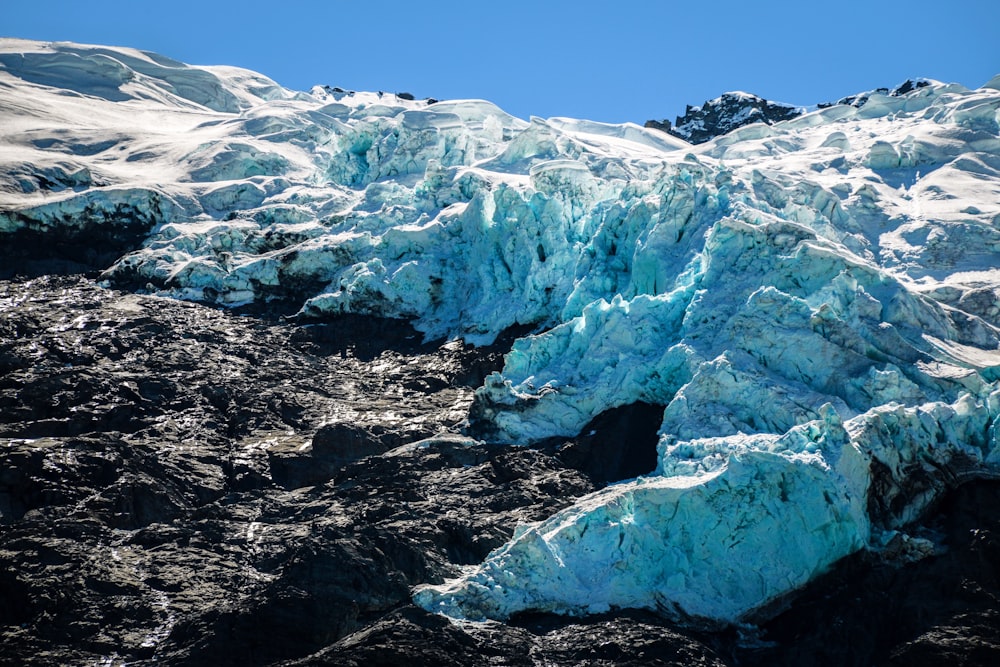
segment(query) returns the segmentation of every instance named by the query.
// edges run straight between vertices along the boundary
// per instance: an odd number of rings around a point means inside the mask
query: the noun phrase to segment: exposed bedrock
[[[867,664],[960,658],[968,664],[989,664],[998,646],[995,601],[998,591],[996,483],[970,481],[902,530],[884,554],[852,556],[798,595],[778,601],[756,630],[681,626],[669,613],[615,611],[583,619],[542,614],[515,615],[507,623],[456,625],[410,604],[411,586],[455,575],[509,540],[520,523],[543,520],[615,476],[648,473],[655,460],[656,406],[638,404],[599,416],[579,438],[556,438],[535,449],[483,444],[455,432],[451,419],[461,420],[493,352],[455,344],[422,344],[405,325],[354,318],[309,327],[232,314],[207,307],[101,289],[80,277],[44,278],[0,284],[0,429],[0,659],[7,664],[271,664],[549,664]],[[612,451],[624,432],[645,447]]]

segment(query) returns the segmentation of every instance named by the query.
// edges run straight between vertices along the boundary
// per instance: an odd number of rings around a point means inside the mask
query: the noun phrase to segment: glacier
[[[410,320],[427,339],[458,338],[485,345],[512,327],[531,327],[477,392],[467,427],[474,437],[518,446],[577,434],[599,413],[639,401],[664,406],[655,472],[606,487],[541,523],[520,526],[510,542],[448,582],[417,587],[413,598],[427,609],[466,619],[504,619],[527,609],[582,614],[635,606],[721,622],[741,622],[813,579],[845,555],[903,539],[917,550],[927,547],[904,531],[950,484],[1000,472],[1000,231],[1000,76],[977,89],[927,80],[901,93],[875,92],[770,125],[750,124],[696,146],[654,129],[564,118],[516,118],[484,100],[436,101],[323,87],[296,93],[246,69],[190,66],[138,50],[0,39],[0,240],[17,251],[48,238],[71,246],[89,239],[127,239],[101,270],[106,284],[227,307],[256,303],[289,303],[303,321],[349,312]]]

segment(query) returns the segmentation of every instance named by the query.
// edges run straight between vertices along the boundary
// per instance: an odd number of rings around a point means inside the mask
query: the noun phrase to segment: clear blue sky
[[[921,76],[978,87],[1000,71],[1000,0],[842,0],[823,3],[806,0],[687,0],[683,2],[624,0],[561,2],[514,0],[503,2],[440,0],[213,1],[127,2],[122,0],[6,1],[0,13],[0,35],[51,41],[61,40],[138,47],[193,64],[229,64],[261,71],[288,88],[306,90],[317,82],[357,90],[403,91],[441,99],[486,98],[518,116],[572,116],[614,122],[669,118],[724,91],[740,89],[779,101],[807,105]]]

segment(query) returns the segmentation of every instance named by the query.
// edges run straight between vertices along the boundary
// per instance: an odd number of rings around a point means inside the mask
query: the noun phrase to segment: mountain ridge
[[[698,106],[687,105],[685,112],[682,116],[677,116],[673,123],[667,119],[646,121],[644,126],[662,131],[695,144],[701,144],[745,126],[759,122],[768,125],[796,118],[808,112],[810,108],[771,101],[750,93],[739,91],[729,91]],[[810,109],[823,109],[842,104],[861,107],[874,95],[900,96],[921,88],[940,83],[921,78],[908,79],[894,88],[879,88],[842,98],[836,102],[820,103]]]

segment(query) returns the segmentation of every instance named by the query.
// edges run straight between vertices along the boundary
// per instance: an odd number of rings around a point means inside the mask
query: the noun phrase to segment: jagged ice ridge
[[[949,484],[966,475],[993,475],[1000,469],[996,416],[1000,410],[1000,77],[975,90],[937,82],[897,95],[870,93],[862,106],[838,103],[774,125],[751,124],[697,146],[651,129],[561,118],[521,120],[479,100],[430,103],[388,94],[285,90],[260,75],[235,68],[190,67],[153,54],[126,49],[4,40],[1,44],[0,232],[10,245],[95,238],[140,240],[137,251],[125,246],[102,277],[112,284],[228,306],[273,300],[297,302],[303,318],[348,312],[410,319],[428,338],[457,337],[484,344],[512,325],[533,325],[538,334],[517,340],[504,365],[477,393],[469,425],[478,436],[519,445],[578,433],[596,414],[641,400],[665,406],[654,474],[610,486],[539,524],[521,526],[509,543],[452,581],[415,591],[418,604],[459,618],[503,618],[525,609],[584,614],[616,607],[651,607],[722,621],[737,621],[806,583],[850,552],[902,541],[917,557],[934,546],[898,533]]]

